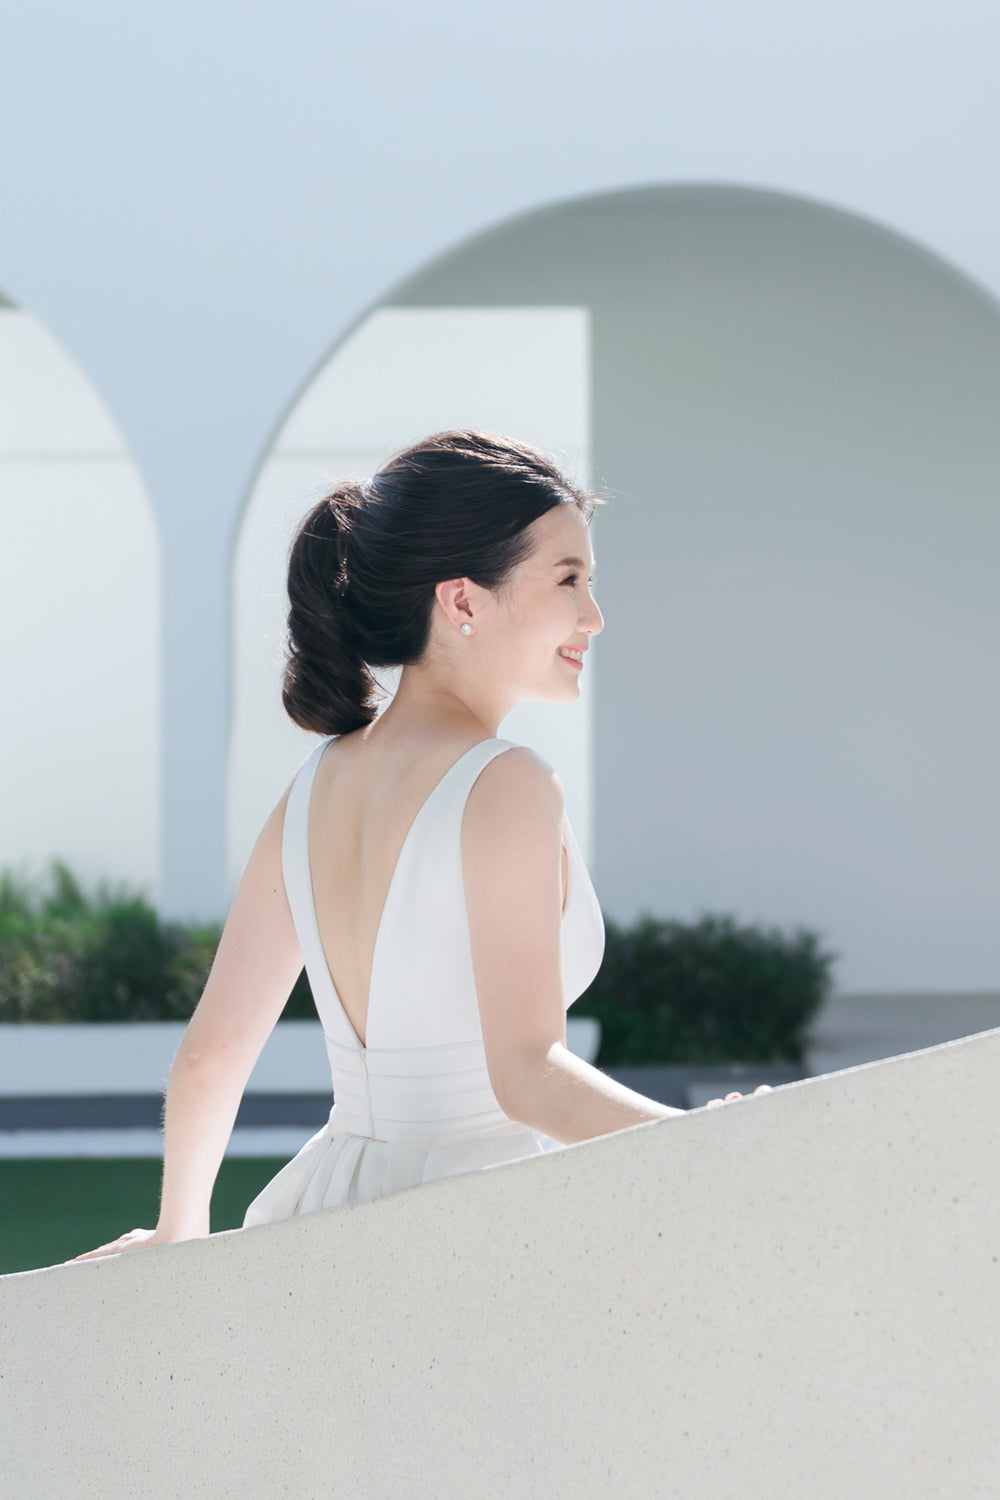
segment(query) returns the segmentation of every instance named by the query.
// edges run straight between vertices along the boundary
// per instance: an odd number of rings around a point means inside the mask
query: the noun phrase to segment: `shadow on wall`
[[[562,202],[496,226],[420,270],[385,300],[393,309],[587,307],[591,324],[592,478],[612,491],[595,543],[606,628],[593,650],[594,878],[606,911],[627,921],[645,906],[687,919],[702,911],[734,911],[743,922],[805,926],[823,933],[843,956],[837,984],[854,993],[996,992],[995,893],[1000,881],[1000,806],[992,790],[1000,746],[1000,700],[984,692],[1000,621],[994,562],[1000,542],[994,479],[1000,463],[1000,309],[979,288],[918,246],[866,219],[786,194],[712,186],[654,186]]]

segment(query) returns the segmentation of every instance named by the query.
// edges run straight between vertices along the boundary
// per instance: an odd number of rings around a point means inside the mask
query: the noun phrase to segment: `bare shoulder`
[[[471,787],[464,811],[461,842],[466,883],[496,893],[505,884],[520,885],[522,894],[535,878],[547,879],[548,867],[560,857],[564,803],[563,786],[557,773],[546,759],[528,746],[514,746],[495,756],[481,771]]]
[[[277,858],[280,867],[280,857],[285,815],[289,798],[296,778],[293,777],[272,807],[261,827],[257,843],[266,847],[273,858]]]
[[[531,747],[516,745],[493,757],[482,770],[472,785],[466,807],[466,822],[471,828],[512,817],[519,821],[525,817],[534,818],[562,814],[564,802],[563,786],[557,773],[548,761]]]

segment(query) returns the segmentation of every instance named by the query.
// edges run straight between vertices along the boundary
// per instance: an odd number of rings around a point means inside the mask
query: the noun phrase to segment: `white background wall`
[[[1000,983],[1000,811],[993,768],[1000,760],[1000,699],[988,690],[1000,641],[1000,512],[995,478],[1000,470],[1000,308],[948,265],[869,221],[786,195],[727,188],[658,188],[611,193],[540,211],[480,237],[409,280],[398,296],[408,303],[526,302],[570,294],[591,308],[594,395],[593,470],[611,486],[611,505],[599,511],[600,601],[606,627],[594,643],[596,887],[612,918],[728,912],[753,923],[811,926],[838,953],[834,985],[851,993],[993,991]]]
[[[85,376],[35,318],[12,307],[0,307],[0,699],[4,707],[0,751],[0,865],[17,865],[38,876],[51,855],[59,855],[88,882],[101,876],[143,885],[155,901],[160,874],[160,591],[156,529],[146,491],[115,424]]]
[[[228,885],[225,785],[229,729],[228,572],[235,531],[266,437],[309,369],[401,280],[463,239],[536,206],[613,188],[654,183],[728,183],[800,193],[863,214],[909,235],[1000,292],[1000,220],[989,188],[1000,168],[1000,13],[982,0],[939,6],[928,0],[831,0],[791,10],[782,0],[707,0],[703,6],[515,0],[501,11],[453,0],[384,0],[366,7],[307,0],[250,9],[231,0],[180,0],[166,12],[117,0],[82,9],[64,0],[42,0],[6,16],[0,57],[1,190],[6,207],[0,240],[0,287],[37,314],[96,380],[135,451],[161,519],[164,594],[163,901],[171,915],[218,914]]]
[[[64,0],[43,0],[6,18],[0,61],[0,123],[9,146],[1,161],[0,285],[34,311],[95,380],[136,453],[160,520],[163,555],[162,902],[171,915],[219,915],[238,859],[228,844],[226,790],[230,729],[229,566],[246,495],[276,422],[309,370],[400,282],[459,243],[538,206],[635,184],[710,183],[769,188],[841,207],[910,236],[1000,296],[1000,218],[991,189],[1000,168],[1000,13],[982,0],[942,5],[838,0],[792,10],[780,0],[708,0],[700,7],[515,0],[501,12],[438,0],[416,10],[399,0],[362,8],[309,0],[248,11],[231,0],[181,0],[168,14],[111,0],[84,11]],[[621,484],[619,474],[597,470],[597,481]]]

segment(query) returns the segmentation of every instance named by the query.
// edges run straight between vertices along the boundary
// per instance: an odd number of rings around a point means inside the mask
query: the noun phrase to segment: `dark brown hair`
[[[395,454],[367,483],[346,479],[307,514],[291,547],[288,576],[288,656],[281,695],[287,713],[302,728],[325,735],[346,734],[375,720],[377,686],[369,668],[412,664],[421,659],[428,643],[436,583],[464,576],[487,590],[502,590],[513,570],[532,553],[534,544],[526,528],[557,504],[577,505],[588,524],[602,499],[572,484],[542,450],[503,436],[472,430],[443,431]]]

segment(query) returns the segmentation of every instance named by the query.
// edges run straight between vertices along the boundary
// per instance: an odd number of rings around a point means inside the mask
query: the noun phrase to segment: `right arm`
[[[558,775],[531,748],[520,746],[493,758],[479,775],[467,799],[462,831],[462,859],[474,975],[491,1086],[504,1113],[567,1145],[644,1122],[685,1113],[636,1093],[572,1054],[566,1047],[566,1015],[563,988],[561,859],[563,794]]]

